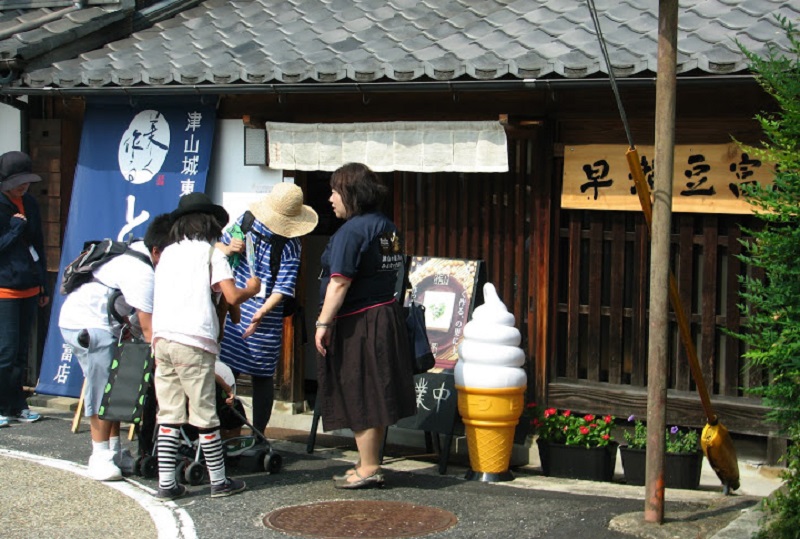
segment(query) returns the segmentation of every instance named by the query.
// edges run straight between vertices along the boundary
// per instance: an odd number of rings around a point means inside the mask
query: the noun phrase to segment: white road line
[[[160,502],[153,497],[154,490],[136,481],[129,479],[122,481],[115,481],[103,482],[107,486],[113,488],[135,501],[149,513],[156,527],[159,539],[197,539],[196,533],[193,521],[186,511],[173,502]],[[0,455],[36,463],[76,474],[88,479],[93,480],[89,474],[86,466],[71,462],[13,450],[0,449]]]

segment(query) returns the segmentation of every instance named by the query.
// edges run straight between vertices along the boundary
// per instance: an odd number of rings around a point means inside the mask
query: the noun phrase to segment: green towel
[[[229,227],[227,231],[230,235],[232,239],[237,239],[244,240],[244,234],[238,224],[234,224]],[[229,258],[229,262],[230,266],[234,269],[240,264],[242,255],[238,252],[230,255]]]

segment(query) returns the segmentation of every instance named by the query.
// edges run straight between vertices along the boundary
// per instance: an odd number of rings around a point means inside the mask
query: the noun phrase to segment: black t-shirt
[[[331,238],[321,258],[322,271],[321,280],[321,302],[323,302],[331,275],[340,275],[352,280],[342,306],[337,316],[349,314],[390,301],[395,296],[398,273],[403,263],[403,250],[396,226],[383,213],[370,213],[355,216],[346,221]]]

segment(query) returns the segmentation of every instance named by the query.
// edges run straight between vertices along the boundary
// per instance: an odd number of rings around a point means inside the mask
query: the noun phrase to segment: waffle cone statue
[[[465,425],[471,470],[467,474],[466,479],[486,481],[503,481],[514,480],[509,468],[515,429],[523,409],[527,378],[523,367],[525,360],[524,353],[519,347],[521,336],[515,325],[515,316],[508,311],[491,283],[486,283],[483,290],[485,303],[475,309],[471,320],[464,328],[464,338],[458,350],[459,358],[454,370],[455,382],[458,393],[458,409]]]

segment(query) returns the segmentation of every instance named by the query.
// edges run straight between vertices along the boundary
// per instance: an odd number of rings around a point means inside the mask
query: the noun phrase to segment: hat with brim
[[[229,220],[229,216],[226,210],[222,206],[214,204],[206,194],[199,192],[194,192],[181,197],[178,206],[170,215],[170,220],[173,222],[179,218],[188,214],[199,213],[211,214],[219,222],[220,226],[224,226]]]
[[[292,183],[283,182],[275,185],[270,192],[258,201],[252,204],[249,209],[257,219],[275,233],[288,238],[298,237],[310,233],[318,224],[318,214],[310,207],[303,204],[303,194],[300,187]]]
[[[32,172],[32,163],[31,159],[27,154],[17,151],[11,151],[0,155],[0,191],[7,191],[27,183],[33,183],[43,181],[40,176]]]

